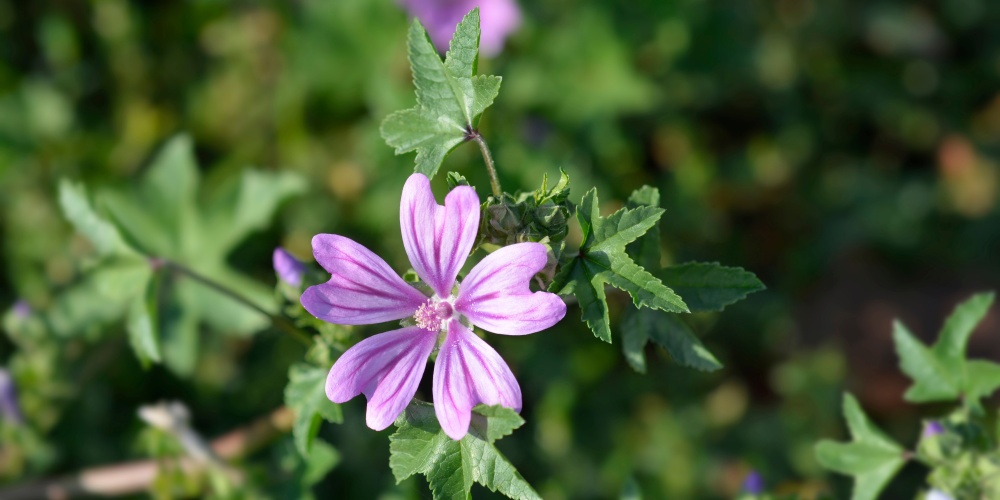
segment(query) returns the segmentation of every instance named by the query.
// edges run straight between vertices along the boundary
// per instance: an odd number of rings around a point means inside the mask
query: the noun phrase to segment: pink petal
[[[456,310],[469,319],[473,324],[493,333],[512,335],[523,335],[537,332],[553,326],[565,316],[567,305],[554,293],[529,291],[529,284],[534,275],[545,267],[547,259],[545,246],[538,243],[520,243],[504,247],[491,253],[472,269],[461,284],[455,304]]]
[[[314,237],[312,241],[316,261],[331,274],[331,279],[326,283],[310,287],[302,295],[301,302],[305,309],[315,316],[327,322],[349,325],[372,324],[410,317],[428,299],[423,294],[400,278],[385,261],[360,244],[339,235],[319,234]]]
[[[441,347],[434,367],[433,396],[436,415],[445,433],[453,439],[459,440],[467,433],[470,422],[472,408],[478,404],[499,405],[521,411],[521,392],[518,384],[508,366],[495,350],[457,320],[452,320],[449,325],[447,337]]]
[[[326,383],[326,395],[332,401],[338,403],[345,402],[363,392],[368,400],[367,413],[367,425],[374,430],[382,430],[389,426],[405,408],[415,394],[427,360],[436,343],[437,334],[417,327],[407,327],[401,329],[383,333],[367,338],[349,349],[336,361],[329,373]]]
[[[444,206],[437,205],[428,178],[418,173],[410,176],[403,189],[400,211],[401,226],[404,246],[414,269],[421,279],[426,283],[442,298],[449,297],[459,271],[464,264],[474,244],[478,229],[480,214],[478,197],[473,189],[467,186],[458,186],[447,195]]]

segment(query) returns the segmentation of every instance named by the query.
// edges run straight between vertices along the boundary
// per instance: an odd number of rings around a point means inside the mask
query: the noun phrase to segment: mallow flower
[[[427,294],[400,278],[385,261],[360,244],[340,235],[320,234],[311,240],[316,261],[332,275],[328,282],[306,289],[300,303],[314,316],[332,323],[354,325],[404,320],[402,328],[368,337],[346,351],[332,366],[325,385],[328,398],[339,404],[363,393],[368,400],[366,420],[369,427],[380,431],[393,423],[414,396],[427,361],[434,349],[439,348],[433,375],[433,398],[437,417],[447,436],[459,441],[468,431],[472,408],[478,404],[499,405],[521,411],[521,390],[509,367],[494,349],[473,332],[473,325],[496,334],[525,335],[549,328],[565,316],[566,306],[555,293],[529,291],[530,280],[546,265],[546,247],[537,243],[517,243],[492,252],[471,269],[460,284],[456,280],[473,247],[479,225],[481,202],[470,186],[458,186],[446,196],[444,207],[436,203],[427,176],[413,173],[404,185],[400,207],[400,218],[404,247],[415,272],[431,291]]]
[[[521,12],[515,0],[399,0],[405,9],[422,23],[435,46],[442,52],[447,50],[457,25],[463,17],[475,8],[480,8],[481,30],[480,49],[484,55],[493,56],[499,53],[503,47],[506,37],[521,24]]]

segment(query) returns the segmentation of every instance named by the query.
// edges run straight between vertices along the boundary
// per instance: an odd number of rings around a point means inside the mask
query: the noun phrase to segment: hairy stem
[[[493,195],[499,199],[503,193],[496,170],[494,162],[489,148],[482,136],[477,130],[471,130],[467,135],[468,139],[476,142],[481,150],[490,178]]]
[[[274,326],[279,330],[295,339],[307,347],[312,345],[311,337],[283,316],[272,314],[244,297],[180,264],[167,260],[154,260],[154,265],[165,267],[196,281],[248,307],[269,318]]]

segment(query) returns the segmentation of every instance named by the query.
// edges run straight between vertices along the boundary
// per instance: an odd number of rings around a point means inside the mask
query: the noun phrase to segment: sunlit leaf
[[[483,111],[492,104],[499,91],[502,78],[495,76],[475,75],[477,63],[480,32],[479,23],[479,10],[475,9],[467,15],[457,27],[445,60],[441,59],[420,22],[415,20],[410,29],[408,39],[409,58],[416,90],[417,103],[415,107],[394,113],[385,118],[380,129],[384,140],[400,154],[412,151],[417,151],[415,171],[433,177],[449,152],[468,138],[470,132],[474,130]]]
[[[575,294],[581,310],[583,319],[598,338],[611,343],[611,332],[604,286],[608,284],[628,292],[637,308],[644,307],[672,312],[687,312],[687,307],[681,298],[654,276],[632,260],[626,252],[626,245],[641,237],[656,224],[663,212],[661,208],[643,205],[632,209],[624,208],[605,218],[601,217],[595,188],[585,194],[577,211],[577,216],[583,231],[584,241],[577,256],[563,265],[548,290],[563,295]]]
[[[537,499],[541,498],[492,443],[524,424],[523,419],[512,410],[496,406],[491,407],[481,406],[475,408],[469,432],[461,441],[454,441],[441,430],[432,405],[413,401],[396,421],[397,430],[390,438],[390,466],[398,483],[416,473],[425,474],[435,499],[466,499],[474,482],[515,499]]]

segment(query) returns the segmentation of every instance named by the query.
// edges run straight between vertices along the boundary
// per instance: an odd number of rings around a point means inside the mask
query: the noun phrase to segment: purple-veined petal
[[[547,258],[545,246],[538,243],[519,243],[498,249],[486,257],[472,269],[461,284],[455,304],[456,310],[469,319],[473,324],[490,332],[509,335],[523,335],[537,332],[553,326],[565,316],[567,306],[556,294],[545,292],[531,292],[528,285],[535,274],[544,268]]]
[[[385,261],[360,244],[339,235],[319,234],[312,239],[315,260],[331,274],[331,279],[326,283],[310,287],[302,294],[301,302],[305,309],[316,317],[328,322],[347,325],[372,324],[405,318],[412,315],[427,299],[422,293],[402,280]]]
[[[402,237],[405,249],[415,272],[442,298],[449,297],[459,271],[464,264],[474,244],[479,224],[479,198],[470,186],[457,186],[446,197],[444,206],[437,205],[431,190],[429,179],[421,173],[410,175],[403,189],[400,211]]]
[[[303,275],[306,269],[305,265],[293,256],[282,247],[277,247],[274,251],[272,256],[273,266],[279,279],[297,288],[301,283]]]
[[[360,342],[346,351],[334,364],[329,373],[326,383],[326,395],[332,402],[343,403],[362,393],[368,398],[366,425],[375,430],[382,430],[389,426],[405,408],[416,392],[428,358],[436,343],[437,333],[414,327],[408,327],[375,335]]]
[[[449,324],[447,336],[440,348],[434,369],[433,392],[435,411],[442,428],[449,437],[458,441],[467,433],[471,418],[471,410],[478,404],[499,405],[521,411],[521,392],[517,382],[508,366],[495,350],[455,318]]]

